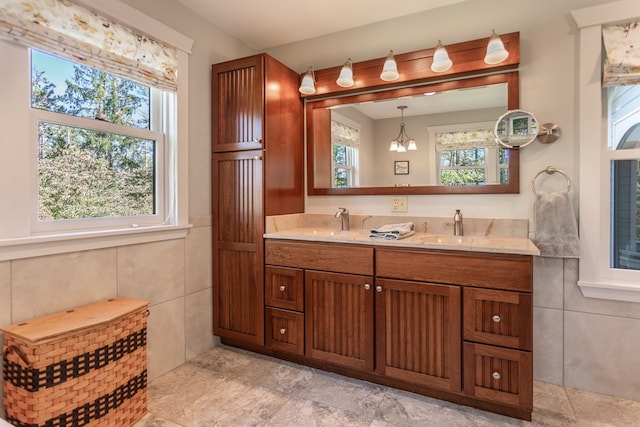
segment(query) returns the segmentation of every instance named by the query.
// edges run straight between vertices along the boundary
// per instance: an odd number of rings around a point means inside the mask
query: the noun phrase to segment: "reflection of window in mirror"
[[[359,164],[360,132],[361,128],[360,124],[341,115],[332,111],[331,118],[332,165],[332,186],[335,188],[341,188],[359,186]]]
[[[509,150],[499,146],[495,139],[493,132],[494,122],[482,122],[444,126],[437,126],[429,127],[430,140],[435,141],[436,161],[436,168],[435,175],[438,185],[459,186],[467,186],[493,184],[508,184],[508,172]]]

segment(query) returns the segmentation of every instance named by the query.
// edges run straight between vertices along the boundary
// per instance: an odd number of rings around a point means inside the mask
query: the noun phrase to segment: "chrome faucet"
[[[453,223],[454,228],[453,233],[454,231],[454,236],[462,236],[463,234],[463,220],[462,215],[459,209],[456,209],[456,211],[453,218]]]
[[[345,208],[340,207],[338,211],[335,215],[336,218],[341,218],[342,220],[341,230],[349,230],[349,211]]]

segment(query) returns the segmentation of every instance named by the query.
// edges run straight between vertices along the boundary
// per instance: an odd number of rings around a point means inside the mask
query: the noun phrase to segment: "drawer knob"
[[[499,380],[501,377],[500,373],[496,371],[497,372],[493,372],[492,376],[495,380]]]
[[[501,321],[501,317],[498,315],[494,315],[492,318],[492,319],[495,323],[499,323]]]
[[[371,288],[370,283],[369,285],[368,283],[364,285],[365,290],[370,290]]]
[[[286,328],[281,328],[279,332],[280,332],[281,335],[284,335],[286,332]]]
[[[286,286],[284,285],[280,285],[279,289],[282,293],[283,292],[286,290]]]
[[[380,285],[376,286],[376,291],[379,293],[381,293],[383,289],[382,286],[378,286]]]

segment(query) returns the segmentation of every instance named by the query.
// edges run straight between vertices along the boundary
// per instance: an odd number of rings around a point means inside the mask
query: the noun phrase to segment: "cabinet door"
[[[264,75],[264,67],[263,56],[257,55],[241,59],[213,65],[212,70],[212,151],[217,152],[256,149],[262,148],[264,109],[264,93],[263,89]]]
[[[247,151],[243,152],[214,154],[212,159],[213,201],[213,303],[214,333],[220,336],[260,345],[264,344],[263,232],[262,183],[262,161],[260,157],[261,151]]]
[[[306,352],[308,357],[360,370],[373,371],[374,347],[373,341],[374,325],[374,301],[373,280],[372,276],[366,276],[310,271],[305,271]]]
[[[461,344],[460,321],[461,311],[460,287],[454,286],[385,279],[376,279],[376,337],[377,355],[376,370],[379,374],[409,382],[416,383],[450,391],[461,391]]]

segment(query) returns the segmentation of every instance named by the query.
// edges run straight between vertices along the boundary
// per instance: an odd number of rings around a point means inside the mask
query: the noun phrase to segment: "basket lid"
[[[32,342],[40,341],[53,338],[68,333],[85,329],[109,322],[145,307],[149,304],[146,301],[122,297],[114,298],[78,307],[70,310],[32,319],[27,321],[0,328],[6,334]]]

